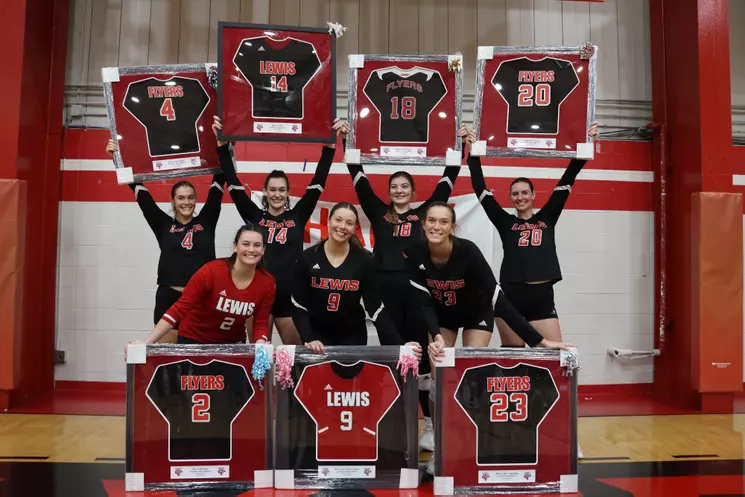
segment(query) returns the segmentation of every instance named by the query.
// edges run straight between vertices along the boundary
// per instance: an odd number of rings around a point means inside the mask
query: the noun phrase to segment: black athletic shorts
[[[472,329],[482,330],[490,332],[493,332],[495,324],[494,317],[494,310],[489,302],[478,306],[469,306],[470,309],[459,312],[448,311],[439,306],[437,308],[437,314],[439,326],[456,331],[461,327],[465,330]]]
[[[172,305],[178,301],[182,294],[182,292],[174,289],[169,286],[159,285],[156,291],[154,314],[153,318],[156,325],[159,322],[163,316]]]
[[[293,309],[293,305],[291,301],[291,283],[283,283],[277,282],[277,288],[274,301],[272,308],[271,313],[274,318],[284,318],[292,316]]]
[[[554,295],[553,282],[540,283],[534,284],[506,282],[502,282],[501,287],[505,295],[510,302],[523,317],[528,321],[534,321],[554,318],[558,318],[554,300]]]

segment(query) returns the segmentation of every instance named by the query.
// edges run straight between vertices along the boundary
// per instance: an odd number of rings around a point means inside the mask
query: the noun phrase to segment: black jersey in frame
[[[540,60],[532,60],[525,57],[505,61],[500,64],[491,80],[492,84],[508,105],[507,132],[521,134],[557,134],[559,130],[560,106],[579,84],[579,79],[572,63],[568,61],[551,57],[547,57]]]
[[[538,463],[538,450],[539,426],[559,399],[559,392],[549,370],[535,365],[520,363],[512,367],[504,367],[496,363],[468,368],[464,373],[454,395],[455,399],[477,429],[476,457],[478,465],[532,465]]]
[[[145,128],[148,144],[149,156],[154,157],[173,155],[180,155],[200,152],[198,122],[210,101],[210,96],[198,79],[174,76],[166,80],[162,80],[152,77],[128,84],[122,105]]]
[[[275,40],[267,36],[243,39],[233,58],[235,66],[253,88],[252,116],[273,119],[302,119],[304,115],[304,89],[321,66],[321,62],[312,43],[292,38]]]
[[[245,368],[241,365],[215,360],[205,364],[196,364],[187,359],[177,362],[161,365],[156,368],[146,392],[148,398],[168,424],[169,461],[185,461],[230,460],[232,456],[232,424],[239,414],[253,397],[255,392]]]
[[[375,70],[370,75],[363,89],[364,93],[380,114],[379,139],[381,143],[429,143],[430,114],[448,92],[440,72],[434,70],[417,67],[404,70],[394,66]]]

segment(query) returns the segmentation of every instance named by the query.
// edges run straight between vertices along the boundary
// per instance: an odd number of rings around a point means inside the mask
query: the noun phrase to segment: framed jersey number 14
[[[588,43],[580,47],[507,47],[483,46],[478,49],[476,96],[474,111],[474,129],[477,139],[471,150],[472,155],[504,157],[539,157],[592,159],[594,155],[594,142],[587,134],[595,115],[595,98],[597,47]]]

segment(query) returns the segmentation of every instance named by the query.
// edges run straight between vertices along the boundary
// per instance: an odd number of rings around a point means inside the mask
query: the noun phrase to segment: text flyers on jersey
[[[145,363],[128,365],[127,449],[127,481],[138,475],[140,489],[127,486],[128,490],[223,488],[241,490],[272,486],[271,411],[273,386],[270,378],[258,381],[251,375],[256,350],[254,345],[223,345],[158,346],[148,346]]]
[[[218,89],[219,111],[224,124],[221,139],[227,140],[301,142],[333,142],[337,139],[331,129],[335,118],[336,93],[335,34],[328,29],[221,22],[218,27],[219,76]]]
[[[191,64],[187,65],[176,65],[102,69],[104,92],[108,115],[111,138],[118,143],[119,151],[114,154],[114,162],[119,183],[130,183],[169,178],[214,174],[220,171],[216,139],[211,129],[212,117],[217,111],[217,94],[209,82],[208,72],[217,70],[215,64]]]
[[[597,47],[587,44],[582,47],[503,47],[483,46],[478,49],[476,92],[474,108],[474,125],[477,141],[472,148],[472,155],[511,157],[540,157],[593,159],[593,139],[586,136],[594,119]]]
[[[439,436],[435,456],[435,494],[492,492],[497,493],[525,493],[566,492],[577,480],[576,402],[576,377],[573,360],[567,367],[559,351],[532,349],[455,349],[454,365],[437,369],[436,430]]]
[[[345,162],[359,164],[459,165],[461,161],[461,140],[456,136],[461,120],[462,94],[462,55],[405,56],[401,55],[349,55],[349,116],[350,132],[347,138]]]

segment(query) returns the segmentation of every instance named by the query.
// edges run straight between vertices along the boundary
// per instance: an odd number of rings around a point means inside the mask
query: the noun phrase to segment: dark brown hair
[[[266,176],[264,184],[264,190],[267,190],[269,181],[272,179],[282,179],[286,182],[287,188],[288,196],[286,200],[285,210],[291,210],[290,201],[289,197],[290,185],[289,179],[285,172],[281,170],[273,170]],[[268,210],[269,206],[268,201],[265,194],[262,198],[262,202],[264,210]]]
[[[402,177],[407,180],[410,184],[412,189],[412,195],[415,191],[415,183],[413,178],[408,172],[404,171],[399,171],[390,175],[388,183],[389,191],[393,180]],[[393,202],[392,199],[388,206],[387,219],[393,224],[398,224],[400,221]],[[394,236],[398,236],[398,231],[394,226]]]
[[[237,245],[243,233],[250,232],[255,232],[259,233],[262,239],[262,243],[265,247],[267,243],[267,233],[264,228],[256,224],[246,224],[248,225],[241,226],[236,233],[233,244],[235,246]],[[237,257],[235,250],[227,260],[230,268],[232,270],[235,264]],[[257,265],[257,268],[265,270],[267,269],[265,259],[263,256],[262,257]]]
[[[451,222],[454,226],[456,223],[456,213],[453,207],[449,204],[445,202],[439,201],[434,201],[427,206],[424,216],[425,220],[430,210],[435,207],[443,207],[447,209],[450,213],[451,217]],[[452,232],[449,236],[452,241],[453,236]],[[422,230],[424,227],[424,223],[422,223]]]
[[[172,201],[175,197],[175,194],[178,189],[182,187],[186,187],[190,188],[194,191],[195,197],[196,195],[196,190],[194,186],[191,182],[184,180],[185,181],[180,181],[174,184],[171,189],[171,197]]]
[[[511,182],[510,187],[511,191],[511,187],[517,183],[523,182],[528,184],[531,192],[534,192],[534,186],[531,180],[527,178],[523,177],[518,177]]]
[[[347,209],[351,211],[355,216],[355,229],[359,224],[359,217],[358,212],[355,206],[350,203],[346,202],[339,202],[332,207],[329,214],[329,220],[334,214],[334,213],[340,209]],[[353,233],[349,241],[351,243],[359,247],[363,246],[356,233]]]

